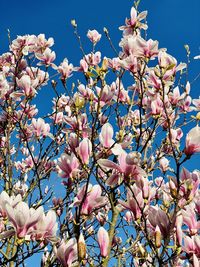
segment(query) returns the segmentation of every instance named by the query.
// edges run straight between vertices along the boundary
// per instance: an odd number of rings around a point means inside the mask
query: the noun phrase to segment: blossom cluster
[[[19,266],[35,253],[42,252],[41,266],[107,266],[112,260],[124,266],[173,266],[177,267],[186,265],[198,267],[200,262],[200,239],[199,234],[200,198],[199,194],[200,170],[190,170],[187,164],[200,152],[200,129],[199,125],[200,99],[192,99],[190,92],[192,87],[189,81],[185,79],[187,64],[178,62],[165,48],[159,48],[158,40],[146,39],[143,32],[148,28],[145,20],[147,15],[146,11],[140,13],[132,6],[130,17],[125,20],[125,25],[121,26],[122,38],[119,44],[120,50],[115,58],[104,57],[96,48],[100,43],[102,35],[95,30],[89,30],[87,36],[93,47],[87,54],[81,46],[83,56],[76,67],[65,58],[59,65],[55,63],[56,55],[52,48],[54,42],[53,38],[46,39],[45,34],[19,36],[10,43],[9,52],[0,55],[0,177],[3,190],[0,195],[0,224],[1,262],[2,266],[15,261]],[[52,100],[52,108],[43,116],[37,107],[37,99],[43,86],[49,86],[55,94]],[[77,36],[78,32],[76,21],[71,21]],[[77,76],[82,78],[70,84],[70,80]],[[131,82],[127,85],[126,76],[129,75]],[[105,28],[105,33],[110,41],[109,33]]]

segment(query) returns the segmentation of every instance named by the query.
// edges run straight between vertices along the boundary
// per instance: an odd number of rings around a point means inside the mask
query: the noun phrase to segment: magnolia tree
[[[0,56],[0,171],[1,184],[0,205],[0,266],[25,266],[27,259],[36,253],[42,257],[37,266],[108,266],[200,266],[200,242],[199,231],[200,201],[199,194],[200,172],[196,170],[189,171],[184,165],[193,159],[194,154],[200,152],[200,128],[198,124],[200,117],[200,99],[192,99],[190,95],[190,84],[187,80],[187,64],[178,62],[165,48],[160,49],[158,41],[145,38],[147,27],[145,20],[148,12],[139,12],[137,2],[130,12],[130,18],[125,19],[125,25],[120,27],[122,38],[119,44],[120,51],[114,48],[107,29],[103,30],[116,55],[112,58],[105,57],[101,58],[101,52],[95,49],[102,36],[95,30],[89,30],[87,36],[92,44],[90,53],[86,53],[81,43],[76,22],[72,21],[75,34],[78,38],[83,56],[78,67],[74,67],[66,58],[59,66],[54,64],[56,54],[51,48],[54,42],[52,38],[46,39],[44,34],[19,36],[10,42],[9,51]],[[41,117],[36,105],[40,89],[47,85],[55,92],[51,111]],[[61,188],[52,187],[55,181]]]

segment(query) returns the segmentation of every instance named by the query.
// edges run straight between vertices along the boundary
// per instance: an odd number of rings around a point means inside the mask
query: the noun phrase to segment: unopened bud
[[[78,244],[78,256],[80,261],[83,261],[81,260],[85,259],[86,255],[86,246],[83,234],[81,233],[79,237]]]
[[[71,21],[71,25],[76,28],[77,26],[75,19],[72,19]]]
[[[160,248],[162,243],[161,242],[161,232],[159,226],[157,225],[155,229],[155,244],[157,248]]]

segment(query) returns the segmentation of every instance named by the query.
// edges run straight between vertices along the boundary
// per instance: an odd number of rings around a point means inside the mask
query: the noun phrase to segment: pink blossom
[[[182,210],[183,219],[183,223],[187,225],[189,229],[191,235],[195,235],[198,231],[200,228],[200,222],[197,220],[196,213],[195,213],[193,205],[189,204],[191,205],[186,206],[186,209],[184,210]]]
[[[61,263],[63,267],[71,267],[73,263],[77,261],[78,260],[78,256],[77,243],[76,238],[72,238],[68,240],[66,244],[64,240],[62,240],[61,244],[55,251],[56,256],[59,260]]]
[[[106,159],[102,159],[98,160],[98,164],[104,168],[113,169],[114,171],[112,175],[110,176],[106,182],[108,185],[112,186],[118,183],[120,183],[120,180],[124,180],[123,179],[128,182],[137,181],[138,181],[142,178],[140,177],[146,176],[146,174],[144,170],[139,166],[135,164],[127,164],[126,157],[127,159],[127,153],[124,151],[122,151],[118,157],[118,159],[119,165],[110,160]]]
[[[197,124],[197,126],[191,129],[188,133],[186,137],[186,143],[185,154],[187,155],[191,155],[195,153],[200,152],[200,128]]]
[[[98,185],[94,185],[93,187],[90,183],[87,190],[87,193],[86,190],[86,185],[85,185],[79,190],[77,195],[74,200],[74,202],[72,206],[79,206],[82,202],[81,212],[82,215],[89,215],[96,209],[98,209],[103,206],[107,203],[107,198],[108,197],[102,196],[102,190],[100,186]],[[84,198],[84,199],[83,203],[82,203],[83,198]],[[84,196],[85,196],[86,196],[85,199]]]
[[[140,29],[144,29],[146,30],[148,28],[146,24],[140,22],[147,17],[147,11],[144,11],[138,14],[137,15],[137,11],[133,6],[130,13],[131,17],[130,19],[126,18],[125,23],[127,25],[119,27],[119,29],[124,31],[124,35],[128,35],[133,33],[133,30],[138,28]]]
[[[109,236],[107,231],[102,227],[100,227],[97,234],[98,243],[100,248],[100,252],[102,257],[107,257],[108,253],[109,241]]]
[[[121,200],[118,201],[121,206],[125,209],[127,209],[132,212],[134,219],[135,220],[139,220],[137,219],[141,218],[142,212],[141,212],[144,207],[144,201],[142,193],[142,190],[135,185],[134,184],[131,188],[131,190],[129,189],[127,193],[127,202],[125,202]]]
[[[152,101],[151,102],[151,113],[153,116],[157,116],[159,117],[163,112],[163,104],[162,100],[158,97],[155,97],[157,98]]]
[[[190,237],[189,236],[185,236],[184,239],[184,246],[183,248],[185,252],[192,256],[194,254],[198,257],[200,257],[200,236],[196,236],[198,235]]]
[[[159,160],[159,163],[160,167],[163,172],[166,172],[169,166],[169,160],[167,158],[163,157]]]
[[[108,62],[108,67],[112,69],[113,71],[117,71],[121,69],[120,68],[119,58],[111,58],[113,59],[107,58]]]
[[[46,215],[44,213],[43,215],[34,227],[34,230],[33,235],[36,240],[46,240],[44,239],[50,240],[54,240],[56,236],[56,232],[58,228],[58,225],[56,221],[56,214],[54,211],[50,210]]]
[[[166,213],[158,207],[156,206],[154,207],[152,206],[149,208],[148,219],[150,223],[154,228],[158,225],[163,236],[165,237],[169,235],[169,230],[170,222],[168,217]]]
[[[30,233],[31,228],[35,226],[39,221],[43,215],[43,209],[44,208],[40,207],[37,209],[36,210],[32,208],[29,209],[28,205],[24,202],[20,202],[14,207],[10,206],[12,205],[6,204],[6,209],[7,215],[14,227],[18,237],[21,238],[25,237],[28,233]]]
[[[68,60],[65,58],[61,64],[57,67],[58,72],[61,74],[61,79],[65,80],[66,79],[72,76],[73,69],[73,65],[68,63]]]
[[[79,169],[78,170],[79,165],[79,161],[78,160],[75,156],[74,154],[68,155],[64,153],[63,153],[59,159],[58,160],[58,171],[59,175],[63,178],[71,178],[78,173]]]
[[[90,40],[91,42],[95,44],[95,43],[99,42],[99,41],[101,38],[101,34],[97,33],[99,32],[95,30],[88,30],[87,36]]]
[[[80,143],[78,149],[77,148],[78,152],[78,153],[81,159],[83,164],[88,164],[89,162],[90,157],[92,154],[92,145],[91,141],[87,138],[84,138]]]
[[[33,132],[37,138],[44,137],[48,135],[50,131],[50,127],[48,123],[44,123],[46,122],[41,118],[38,118],[37,121],[34,117],[32,120],[31,127]]]
[[[14,208],[18,203],[22,201],[22,198],[20,194],[19,194],[16,196],[11,196],[11,197],[5,192],[7,191],[2,191],[0,195],[0,208],[1,216],[5,218],[7,214],[6,211],[6,204],[8,204]]]
[[[114,141],[112,138],[113,138],[114,133],[113,128],[110,123],[105,123],[102,127],[99,137],[100,142],[105,148],[109,148],[113,145]]]
[[[38,59],[40,60],[40,64],[39,62],[38,65],[53,66],[55,66],[52,62],[55,60],[56,56],[55,52],[53,50],[52,52],[50,48],[46,48],[44,52],[42,53],[36,53],[37,60]]]
[[[35,96],[36,92],[36,91],[35,87],[36,88],[38,84],[38,80],[37,79],[33,80],[31,80],[30,76],[26,75],[23,75],[19,80],[17,77],[17,84],[20,89],[22,89],[23,92],[25,96],[30,97],[31,97]],[[19,95],[20,97],[20,94]]]

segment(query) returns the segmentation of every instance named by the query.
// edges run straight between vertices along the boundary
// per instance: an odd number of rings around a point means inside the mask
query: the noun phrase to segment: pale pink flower
[[[19,181],[16,182],[13,186],[13,192],[14,190],[15,194],[19,194],[23,197],[26,193],[28,190],[28,186],[23,180],[23,182],[19,180]]]
[[[127,56],[132,55],[135,57],[139,57],[153,59],[157,56],[159,52],[158,49],[158,41],[154,41],[151,39],[150,39],[147,41],[141,37],[139,36],[133,36],[132,35],[125,37],[120,43],[120,45],[123,49],[125,53]]]
[[[97,234],[97,238],[100,249],[100,253],[102,257],[107,257],[108,253],[109,241],[109,236],[107,231],[102,227],[100,227]]]
[[[170,76],[174,75],[177,71],[180,71],[187,67],[185,63],[180,63],[177,67],[177,60],[175,58],[168,54],[164,51],[160,51],[158,55],[158,59],[159,65],[160,67],[165,69],[170,68],[168,71],[170,72],[165,74],[170,77]],[[166,80],[166,77],[165,78]]]
[[[197,99],[193,99],[192,102],[195,106],[196,107],[192,109],[199,111],[200,111],[200,97]]]
[[[35,47],[35,52],[41,52],[45,50],[45,49],[54,45],[54,39],[51,37],[47,39],[46,39],[44,34],[39,34],[37,37],[37,39]]]
[[[74,154],[68,155],[64,153],[63,153],[59,159],[58,160],[58,171],[59,175],[63,178],[71,178],[78,173],[79,169],[78,170],[79,165],[79,161],[78,160],[75,156]]]
[[[177,214],[175,225],[176,227],[176,237],[179,245],[181,246],[182,244],[183,233],[182,230],[183,217],[181,213],[181,212]]]
[[[182,210],[183,219],[183,223],[187,225],[189,229],[191,235],[194,235],[199,232],[198,231],[200,228],[200,223],[197,218],[196,215],[195,211],[194,210],[194,206],[190,204],[191,205],[186,206],[186,209],[184,210]]]
[[[117,71],[121,69],[120,68],[119,58],[111,58],[113,59],[107,58],[108,62],[108,67],[112,69],[113,71]]]
[[[124,219],[128,222],[126,223],[131,223],[133,221],[134,217],[133,213],[131,211],[127,211],[125,214]]]
[[[32,130],[34,135],[38,138],[47,136],[48,135],[50,131],[50,127],[48,123],[44,123],[46,122],[41,118],[36,119],[34,118],[33,118],[32,120],[31,127]]]
[[[85,59],[88,65],[90,66],[94,66],[98,65],[101,61],[101,53],[102,52],[98,51],[94,53],[91,53],[85,56]]]
[[[169,230],[170,222],[168,217],[166,213],[157,206],[151,206],[149,209],[148,215],[148,219],[150,223],[154,228],[158,225],[163,236],[165,237],[169,235]]]
[[[99,41],[101,38],[101,34],[97,33],[99,32],[95,30],[88,30],[87,36],[90,40],[91,42],[95,44],[95,43],[99,42]]]
[[[133,33],[134,29],[138,29],[137,28],[141,29],[145,29],[146,30],[148,28],[146,24],[145,23],[141,23],[141,21],[145,19],[147,15],[147,11],[144,11],[138,14],[137,15],[137,11],[133,6],[130,13],[131,17],[130,19],[126,18],[125,23],[127,25],[119,27],[119,29],[124,31],[124,35],[128,35]]]
[[[142,212],[141,212],[144,207],[144,201],[143,197],[142,190],[135,185],[134,184],[131,188],[131,189],[132,190],[128,189],[127,196],[127,202],[125,202],[121,200],[118,201],[121,206],[125,209],[127,209],[132,212],[133,218],[134,216],[134,220],[139,220],[137,219],[141,218]]]
[[[83,164],[88,164],[89,162],[90,157],[92,154],[92,144],[91,142],[88,138],[84,138],[80,143],[78,148],[77,150],[79,155],[81,159]]]
[[[55,52],[51,50],[51,49],[47,47],[43,53],[36,53],[36,58],[40,60],[41,61],[37,64],[39,65],[52,66],[56,67],[55,66],[52,62],[55,60],[56,56]]]
[[[86,190],[86,185],[83,186],[78,192],[77,196],[76,196],[72,205],[73,206],[79,206],[81,202],[82,204],[81,210],[81,214],[84,215],[89,215],[95,210],[106,205],[108,200],[106,196],[102,196],[102,190],[100,186],[98,185],[94,185],[93,187],[90,183],[87,190],[87,193]],[[82,203],[83,198],[84,198],[84,199],[83,203]],[[83,197],[85,196],[86,196],[85,198]]]
[[[43,215],[34,227],[34,230],[33,235],[36,240],[54,240],[56,236],[56,232],[58,228],[58,224],[56,221],[56,214],[54,211],[50,210],[45,216],[44,212]]]
[[[163,157],[159,160],[159,163],[160,167],[163,172],[166,172],[169,166],[169,160],[167,158]]]
[[[187,155],[191,155],[195,153],[200,152],[200,128],[197,124],[197,126],[191,129],[188,133],[186,137],[186,141],[185,154]]]
[[[106,159],[99,159],[98,162],[99,165],[104,168],[113,169],[114,171],[112,175],[110,176],[106,182],[108,185],[113,186],[118,183],[122,183],[121,182],[123,179],[128,182],[137,181],[139,181],[141,178],[146,176],[146,172],[139,166],[136,164],[127,164],[126,157],[127,159],[127,153],[124,151],[122,151],[118,157],[118,163],[120,164],[117,164],[110,160]]]
[[[57,71],[61,74],[61,79],[65,80],[66,79],[72,76],[73,69],[74,69],[72,64],[69,64],[67,59],[65,58],[61,64],[57,67]]]
[[[157,116],[159,117],[163,112],[163,103],[161,99],[159,99],[161,98],[157,96],[156,99],[155,98],[152,102],[151,100],[151,113],[153,116]]]
[[[200,236],[198,235],[190,237],[189,236],[185,236],[184,239],[184,245],[183,250],[187,253],[192,256],[194,254],[198,257],[200,257]]]
[[[110,123],[105,123],[102,127],[99,137],[100,143],[106,148],[108,148],[112,146],[114,142],[113,138],[112,140],[114,133],[113,128]]]
[[[36,88],[38,84],[38,80],[36,78],[35,80],[31,80],[30,76],[26,75],[23,75],[20,79],[16,78],[17,84],[20,89],[21,89],[23,94],[28,97],[33,97],[34,95],[35,97],[36,91],[35,87]],[[19,96],[20,96],[20,92],[19,92]],[[16,92],[17,95],[18,93],[18,92]],[[13,93],[15,94],[15,92]]]
[[[6,211],[6,204],[8,204],[14,208],[18,203],[22,201],[22,197],[19,193],[17,196],[10,196],[5,192],[7,191],[3,191],[2,193],[1,191],[0,198],[0,208],[1,216],[5,218],[7,214]]]
[[[44,208],[40,207],[37,209],[36,210],[32,208],[29,209],[28,205],[24,202],[20,202],[14,207],[10,206],[12,205],[6,204],[6,206],[5,206],[8,218],[13,225],[15,229],[16,233],[19,238],[22,238],[26,236],[26,235],[30,233],[31,228],[35,226],[41,218],[43,215],[43,209]]]
[[[7,93],[9,92],[9,86],[8,82],[6,78],[3,74],[0,74],[0,97],[3,98],[4,98]]]
[[[60,243],[62,244],[55,250],[55,254],[58,259],[61,263],[63,267],[71,267],[75,261],[76,262],[78,260],[78,256],[77,243],[76,238],[72,238],[68,240],[66,244],[64,240]]]

